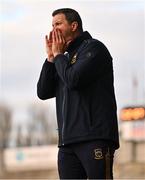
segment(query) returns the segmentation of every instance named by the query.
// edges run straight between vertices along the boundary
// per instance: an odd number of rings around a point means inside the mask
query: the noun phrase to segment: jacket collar
[[[92,38],[90,34],[86,31],[84,31],[81,35],[76,38],[71,42],[70,43],[66,51],[69,53],[70,53],[76,50],[81,44],[84,40],[91,39]]]

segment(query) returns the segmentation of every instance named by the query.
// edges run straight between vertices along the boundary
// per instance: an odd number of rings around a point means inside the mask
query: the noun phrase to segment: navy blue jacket
[[[56,97],[56,103],[57,117],[59,137],[59,146],[79,142],[98,139],[99,140],[107,141],[116,148],[119,148],[118,127],[116,111],[116,102],[114,92],[113,77],[113,73],[112,58],[109,52],[103,43],[97,40],[93,39],[88,32],[83,32],[82,34],[73,41],[72,41],[67,49],[67,53],[57,55],[54,59],[54,63],[49,62],[46,60],[43,65],[40,76],[37,86],[37,91],[39,99],[45,100],[51,98]]]

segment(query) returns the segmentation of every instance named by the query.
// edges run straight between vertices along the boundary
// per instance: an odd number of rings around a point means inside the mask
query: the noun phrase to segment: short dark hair
[[[78,31],[81,32],[83,31],[82,22],[81,18],[79,14],[76,10],[69,8],[63,8],[55,10],[52,14],[53,17],[58,14],[64,14],[66,18],[66,20],[70,23],[74,22],[75,20],[78,24]]]

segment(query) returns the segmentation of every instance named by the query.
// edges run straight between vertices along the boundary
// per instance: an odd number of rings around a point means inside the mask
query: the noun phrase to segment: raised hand
[[[54,54],[53,56],[52,47],[52,30],[49,34],[49,40],[47,34],[45,37],[46,50],[47,56],[48,54],[48,59],[47,60],[51,62],[53,62]]]
[[[64,38],[60,30],[56,29],[55,28],[52,32],[52,50],[54,57],[59,54],[63,54],[65,52],[66,48],[66,43]]]

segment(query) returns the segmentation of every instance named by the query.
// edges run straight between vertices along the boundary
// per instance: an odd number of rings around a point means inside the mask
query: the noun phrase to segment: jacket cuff
[[[48,71],[53,70],[55,67],[54,63],[47,61],[47,58],[44,62],[43,66],[43,70]]]
[[[54,65],[54,63],[53,62],[49,62],[47,59],[47,57],[44,63],[44,64],[49,65]]]
[[[65,58],[67,57],[63,54],[59,54],[54,58],[53,62],[55,63],[60,59]]]

